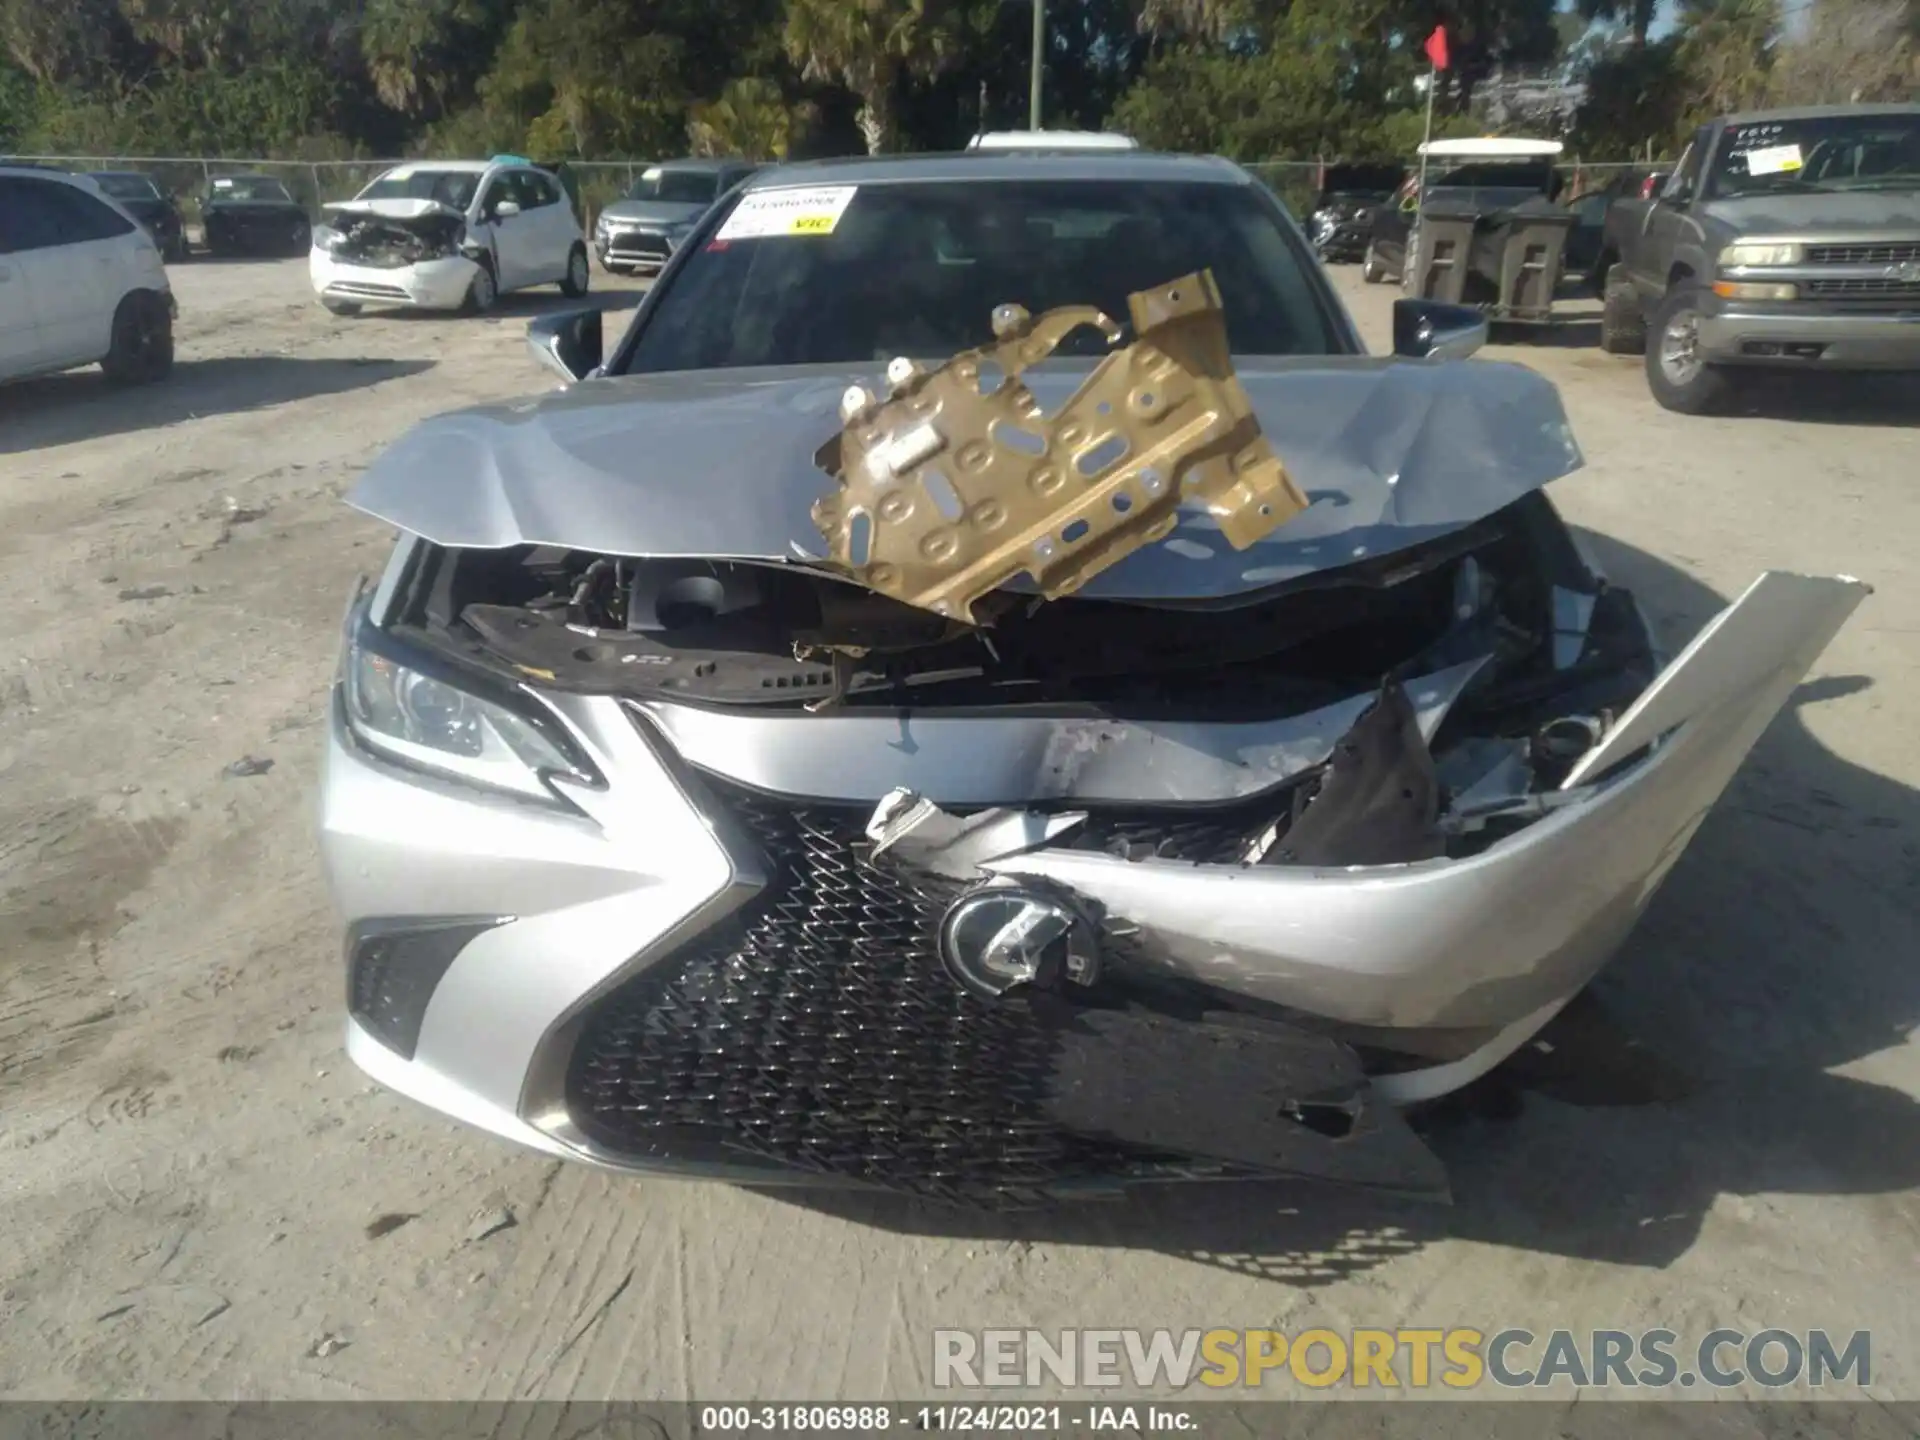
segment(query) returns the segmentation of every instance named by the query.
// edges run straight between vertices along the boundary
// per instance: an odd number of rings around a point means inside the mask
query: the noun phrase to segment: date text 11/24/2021
[[[698,1425],[701,1433],[787,1433],[800,1431],[862,1434],[889,1431],[966,1433],[985,1431],[1012,1433],[1057,1433],[1085,1431],[1192,1433],[1198,1430],[1198,1420],[1190,1411],[1174,1406],[1133,1404],[1053,1405],[969,1404],[915,1405],[774,1404],[702,1407]]]

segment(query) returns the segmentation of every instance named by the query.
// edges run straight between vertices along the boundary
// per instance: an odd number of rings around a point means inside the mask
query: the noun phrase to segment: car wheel
[[[114,316],[109,353],[100,363],[108,380],[116,384],[137,384],[161,380],[169,374],[175,359],[170,310],[166,302],[155,292],[143,290],[130,293],[122,300]]]
[[[184,232],[173,235],[163,252],[163,258],[166,263],[173,264],[183,263],[189,259],[190,251]]]
[[[489,261],[482,259],[471,282],[464,307],[468,313],[483,314],[495,309],[499,297],[496,277]]]
[[[1605,353],[1618,355],[1643,354],[1647,345],[1646,319],[1637,293],[1629,283],[1611,281],[1606,284],[1601,322],[1600,346]]]
[[[559,283],[560,290],[566,297],[575,298],[586,295],[590,284],[590,270],[587,253],[584,245],[575,244],[569,254],[565,276]]]
[[[345,317],[357,316],[361,311],[361,304],[354,302],[341,300],[329,297],[322,297],[321,302],[324,308],[332,314]]]
[[[1678,413],[1696,415],[1709,413],[1724,402],[1732,387],[1724,370],[1706,363],[1699,353],[1699,323],[1701,316],[1701,292],[1692,286],[1672,289],[1657,311],[1647,337],[1645,364],[1650,390],[1661,407]]]
[[[305,221],[295,223],[289,234],[289,254],[306,253],[311,247],[311,225]]]
[[[1369,241],[1362,259],[1362,280],[1370,284],[1382,283],[1385,277],[1383,269],[1379,262],[1373,242]]]

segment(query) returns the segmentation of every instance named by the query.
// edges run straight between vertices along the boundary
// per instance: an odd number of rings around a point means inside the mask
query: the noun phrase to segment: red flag
[[[1444,26],[1437,26],[1424,44],[1425,52],[1435,70],[1445,70],[1449,68],[1449,58],[1446,32]]]

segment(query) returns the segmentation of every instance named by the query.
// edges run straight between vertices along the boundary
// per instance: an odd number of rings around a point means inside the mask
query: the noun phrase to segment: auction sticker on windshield
[[[1803,161],[1799,144],[1791,143],[1750,150],[1746,154],[1748,174],[1755,176],[1794,172],[1802,168]]]
[[[833,186],[753,192],[743,197],[714,237],[718,241],[786,236],[831,234],[858,191],[856,186]]]

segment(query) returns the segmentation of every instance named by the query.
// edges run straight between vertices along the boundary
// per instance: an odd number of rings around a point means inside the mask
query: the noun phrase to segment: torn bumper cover
[[[563,517],[500,468],[464,472],[465,512],[446,470],[371,476],[357,500],[420,525],[353,611],[322,789],[322,854],[349,933],[350,1051],[371,1075],[439,1109],[547,1152],[617,1168],[766,1182],[864,1183],[974,1204],[1014,1205],[1149,1179],[1291,1175],[1433,1194],[1445,1180],[1403,1113],[1495,1066],[1580,990],[1620,944],[1763,728],[1867,591],[1852,580],[1767,573],[1663,669],[1631,599],[1586,570],[1537,486],[1515,478],[1553,424],[1520,384],[1505,396],[1504,445],[1475,453],[1477,498],[1428,484],[1419,440],[1368,433],[1301,449],[1268,417],[1285,385],[1247,387],[1288,476],[1315,505],[1244,551],[1167,552],[1189,520],[1053,601],[991,591],[983,629],[850,583],[826,557],[761,556],[759,521],[697,558],[617,547],[624,502]],[[560,396],[516,417],[520,444],[558,412],[576,458],[613,436],[643,456],[633,408]],[[734,435],[811,406],[794,380],[736,380]],[[1366,451],[1386,459],[1424,521],[1366,503]],[[1323,364],[1302,373],[1447,387],[1473,412],[1485,379],[1392,381],[1385,370]],[[818,475],[770,490],[762,510],[806,525]],[[1331,490],[1353,529],[1297,536]],[[1424,411],[1428,431],[1461,434],[1459,411],[1442,402]],[[616,494],[577,465],[559,485]],[[662,433],[707,444],[685,413]],[[675,522],[685,532],[714,524],[711,505]]]

